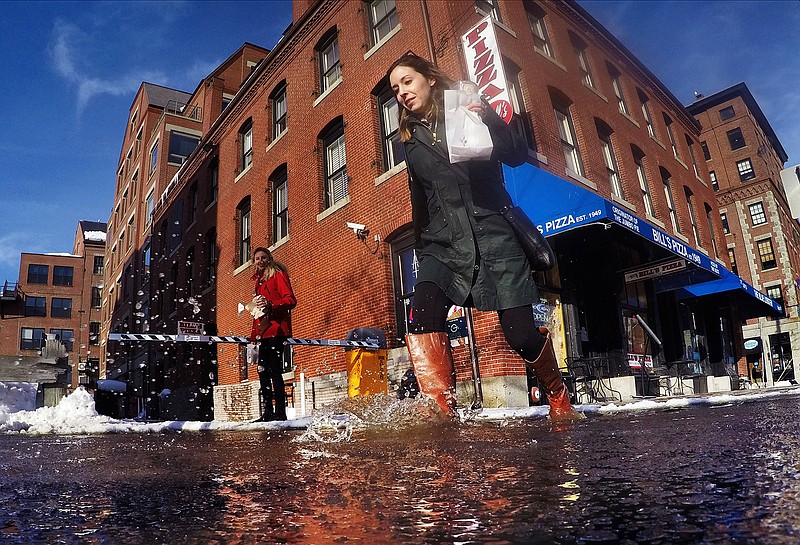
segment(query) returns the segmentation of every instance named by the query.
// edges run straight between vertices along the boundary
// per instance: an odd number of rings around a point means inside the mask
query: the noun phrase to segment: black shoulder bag
[[[550,270],[555,264],[555,256],[548,242],[536,226],[519,206],[505,206],[499,212],[506,220],[515,234],[533,270],[540,271]],[[458,176],[468,181],[468,176],[438,153],[422,143],[423,148],[429,151],[435,158],[443,163]]]

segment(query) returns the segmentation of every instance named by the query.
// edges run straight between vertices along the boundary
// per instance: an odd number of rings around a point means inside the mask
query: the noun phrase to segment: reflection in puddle
[[[647,414],[596,416],[556,432],[545,419],[496,422],[430,420],[425,402],[401,402],[388,398],[340,404],[317,416],[307,432],[271,430],[233,432],[70,436],[0,435],[0,541],[11,543],[186,543],[190,544],[255,543],[319,544],[338,543],[415,543],[698,544],[797,544],[800,527],[800,407],[796,397]]]

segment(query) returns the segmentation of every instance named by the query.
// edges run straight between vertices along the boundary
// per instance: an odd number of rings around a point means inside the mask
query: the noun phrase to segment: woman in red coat
[[[285,340],[292,335],[290,311],[296,306],[296,299],[292,289],[287,269],[284,265],[274,260],[268,249],[261,247],[255,249],[253,256],[256,270],[251,279],[255,281],[254,302],[264,313],[263,317],[253,320],[251,332],[251,342],[258,342],[259,347],[258,370],[261,391],[265,406],[260,421],[286,420],[286,403],[283,376],[283,350]],[[273,398],[275,405],[273,409]]]

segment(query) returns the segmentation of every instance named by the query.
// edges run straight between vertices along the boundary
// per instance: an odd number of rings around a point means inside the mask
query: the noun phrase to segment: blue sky
[[[70,252],[78,220],[106,221],[112,204],[116,168],[130,105],[142,80],[192,92],[199,81],[246,41],[271,49],[291,20],[290,1],[270,1],[126,2],[0,2],[0,72],[4,76],[0,118],[0,281],[17,281],[20,252]],[[789,165],[800,163],[800,23],[800,1],[648,1],[580,0],[581,4],[631,50],[685,104],[692,103],[695,91],[708,95],[744,80],[766,114],[789,156]]]

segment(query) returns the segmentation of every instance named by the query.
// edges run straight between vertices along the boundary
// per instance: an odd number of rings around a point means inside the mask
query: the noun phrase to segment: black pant
[[[268,417],[274,416],[279,419],[286,419],[286,401],[284,380],[282,376],[283,368],[283,350],[285,337],[262,338],[259,342],[259,378],[262,397],[265,405],[263,416]],[[273,398],[276,405],[273,410]]]
[[[533,316],[533,308],[529,305],[509,309],[499,310],[498,315],[505,338],[510,347],[524,359],[528,361],[535,361],[541,353],[545,342],[545,337],[538,331]],[[446,331],[445,323],[449,309],[453,304],[436,284],[432,282],[420,282],[415,286],[413,305],[413,329],[415,333],[438,332]]]

